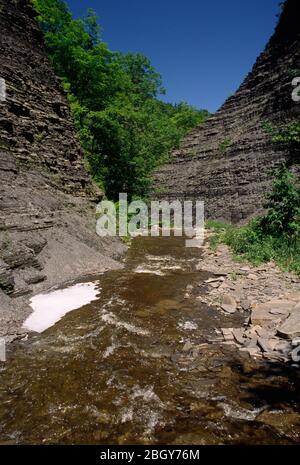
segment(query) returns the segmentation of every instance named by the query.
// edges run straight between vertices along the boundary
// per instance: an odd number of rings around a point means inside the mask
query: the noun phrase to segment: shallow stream
[[[235,347],[217,342],[216,328],[242,326],[245,316],[240,313],[228,316],[203,304],[197,297],[205,294],[208,274],[197,270],[201,261],[201,249],[186,249],[183,238],[135,238],[124,260],[124,269],[110,272],[93,279],[97,289],[97,298],[90,303],[65,315],[62,319],[42,333],[31,336],[28,341],[16,344],[9,350],[7,363],[0,365],[0,443],[119,444],[287,444],[300,443],[300,377],[297,369],[274,364],[269,365],[251,360],[246,354],[239,353]]]

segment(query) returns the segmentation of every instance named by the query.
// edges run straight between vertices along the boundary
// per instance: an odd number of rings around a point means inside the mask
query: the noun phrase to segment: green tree
[[[65,3],[61,0],[32,0],[39,14],[39,20],[44,33],[50,59],[57,74],[63,78],[82,145],[93,176],[111,198],[117,199],[119,192],[126,191],[131,196],[143,196],[147,194],[153,170],[163,161],[189,130],[208,116],[208,112],[195,109],[184,103],[175,106],[162,102],[158,98],[164,91],[160,74],[153,68],[148,58],[138,53],[123,54],[111,52],[101,38],[100,29],[95,13],[90,8],[83,19],[73,19]]]

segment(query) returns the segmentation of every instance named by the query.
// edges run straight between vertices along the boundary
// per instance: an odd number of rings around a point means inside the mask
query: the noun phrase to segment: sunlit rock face
[[[270,141],[270,136],[263,127],[263,122],[269,122],[274,125],[283,124],[299,116],[300,104],[292,99],[293,88],[291,70],[300,69],[300,9],[297,0],[287,0],[274,34],[267,45],[265,51],[260,55],[251,71],[235,94],[227,99],[217,113],[190,133],[183,141],[179,149],[174,151],[169,162],[159,169],[155,176],[154,190],[158,188],[155,197],[168,199],[179,198],[205,200],[207,217],[236,222],[245,221],[262,209],[263,197],[270,184],[270,170],[285,161],[292,166],[294,170],[299,172],[299,153],[292,154],[283,147],[276,147]],[[255,34],[255,24],[253,24],[253,34]],[[220,68],[220,81],[223,72]]]
[[[25,317],[30,313],[30,308],[20,298],[25,300],[32,294],[85,274],[95,273],[120,266],[112,259],[118,256],[122,248],[118,242],[102,242],[95,232],[95,203],[103,195],[93,184],[84,166],[83,154],[76,133],[66,97],[60,82],[51,68],[44,47],[43,36],[36,20],[36,14],[29,0],[0,0],[0,96],[0,285],[0,336],[9,334],[13,338]]]

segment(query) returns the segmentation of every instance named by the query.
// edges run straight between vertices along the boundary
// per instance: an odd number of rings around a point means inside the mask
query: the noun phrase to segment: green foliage
[[[264,123],[263,126],[266,131],[270,134],[272,142],[276,144],[287,146],[291,150],[295,149],[299,149],[300,145],[300,120],[297,119],[292,121],[289,123],[280,127],[275,127],[269,123]]]
[[[296,120],[290,123],[282,128],[279,129],[275,134],[273,138],[273,142],[278,143],[280,143],[291,146],[298,146],[299,148],[300,142],[300,121]]]
[[[299,183],[295,181],[294,175],[284,166],[275,171],[273,187],[271,193],[266,196],[267,201],[264,207],[268,209],[267,214],[261,218],[258,224],[264,234],[268,234],[274,237],[285,237],[288,239],[293,239],[296,237],[300,237],[300,187]]]
[[[227,148],[229,148],[230,147],[232,143],[231,139],[227,138],[223,140],[219,145],[219,150],[221,154],[224,154],[226,152]]]
[[[274,261],[283,269],[293,271],[300,275],[300,186],[292,174],[284,166],[275,172],[273,188],[271,192],[267,197],[266,207],[269,209],[265,215],[252,221],[247,226],[237,227],[230,225],[223,225],[224,227],[217,235],[212,237],[211,243],[214,248],[218,243],[224,243],[232,248],[238,259],[244,258],[255,264],[259,264],[263,262]]]
[[[289,69],[288,72],[289,76],[292,78],[300,76],[300,69]]]
[[[224,243],[233,249],[237,260],[247,260],[253,264],[258,265],[265,262],[274,261],[284,270],[293,271],[300,276],[300,240],[295,238],[293,241],[289,241],[284,238],[277,238],[270,235],[265,235],[258,229],[255,221],[245,226],[239,227],[232,226],[221,233],[211,238],[211,243],[213,248],[220,243]]]
[[[227,228],[231,226],[229,224],[222,221],[212,220],[207,220],[205,224],[205,226],[208,230],[209,229],[216,231],[223,231],[227,229]]]
[[[94,178],[105,190],[108,197],[116,200],[119,192],[127,192],[129,197],[146,195],[151,181],[151,174],[155,168],[167,158],[172,148],[176,147],[188,131],[207,117],[209,112],[195,109],[184,103],[177,105],[170,105],[159,100],[158,96],[164,92],[160,76],[151,65],[149,59],[141,54],[131,53],[124,55],[110,51],[108,47],[101,39],[101,33],[95,13],[89,9],[85,18],[74,20],[63,0],[32,0],[39,14],[39,20],[44,33],[49,56],[56,73],[63,78],[64,87],[68,92],[69,100],[81,141]]]

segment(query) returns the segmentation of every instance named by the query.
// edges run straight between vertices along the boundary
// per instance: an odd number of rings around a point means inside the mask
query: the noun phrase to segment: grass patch
[[[223,154],[225,153],[228,148],[232,145],[232,140],[228,138],[225,139],[220,143],[218,148],[220,153]]]
[[[221,221],[215,220],[207,220],[205,223],[205,225],[206,229],[210,229],[216,231],[220,231],[228,229],[231,225],[227,223]]]
[[[245,226],[238,227],[231,225],[227,225],[226,229],[216,231],[216,234],[210,238],[211,247],[214,249],[220,244],[226,244],[232,249],[237,260],[246,260],[255,265],[259,265],[266,262],[273,261],[284,271],[293,271],[300,277],[300,238],[289,239],[288,237],[275,237],[271,235],[265,235],[259,228],[259,223],[257,219]]]
[[[237,260],[245,259],[254,264],[258,265],[265,262],[274,261],[282,270],[295,272],[300,277],[300,189],[299,180],[284,166],[275,171],[272,191],[266,195],[266,202],[264,206],[267,210],[266,214],[253,220],[247,225],[238,227],[218,222],[208,221],[206,225],[217,232],[210,240],[211,246],[215,249],[219,243],[223,243],[229,246],[233,251]]]

